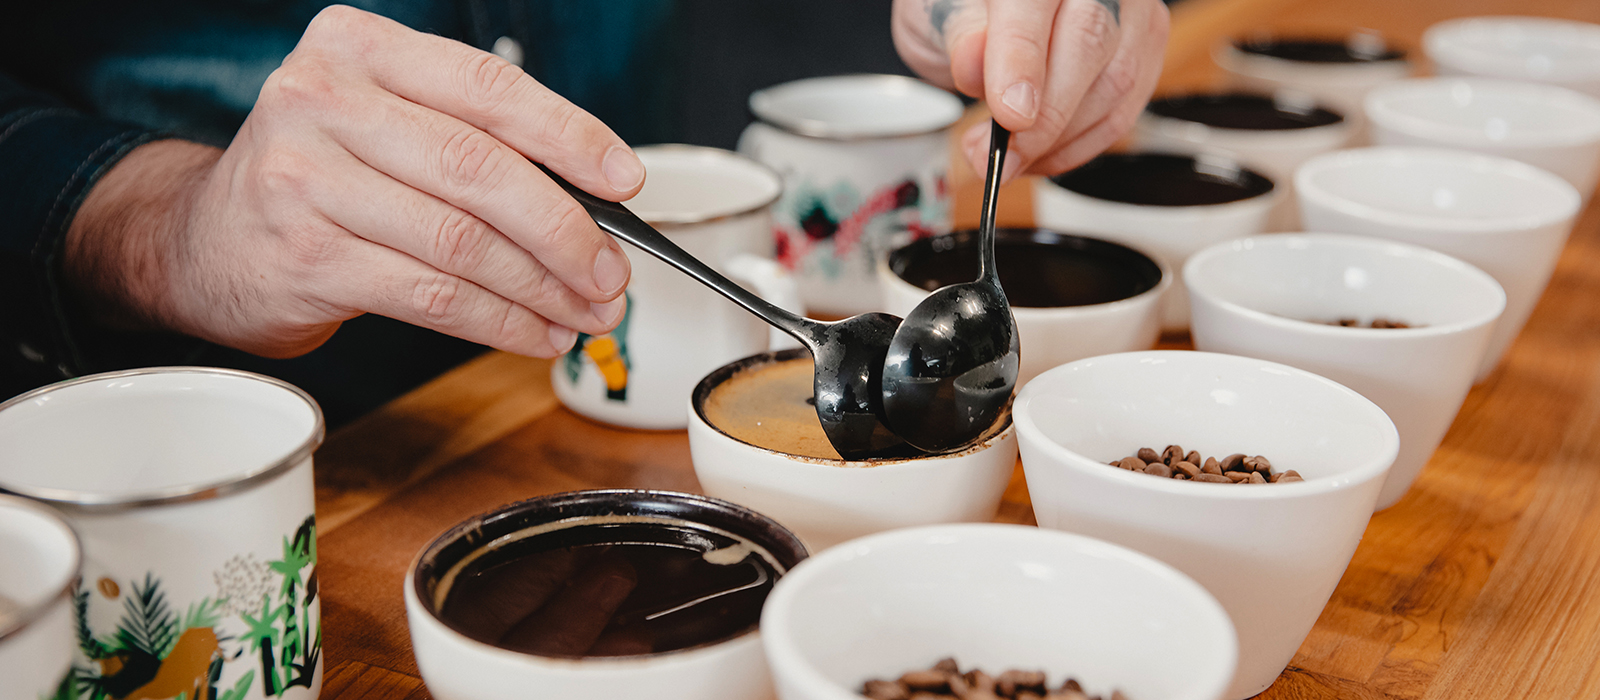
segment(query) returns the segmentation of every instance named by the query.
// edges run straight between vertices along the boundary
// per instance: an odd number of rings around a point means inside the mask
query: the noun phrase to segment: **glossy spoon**
[[[1006,410],[1018,377],[1019,351],[1017,329],[998,277],[994,248],[999,177],[1008,147],[1009,131],[991,121],[991,140],[979,231],[979,275],[975,282],[945,286],[926,298],[904,319],[890,344],[883,371],[883,404],[887,425],[911,445],[927,452],[948,452],[970,445],[985,435]]]
[[[581,204],[602,230],[630,243],[696,279],[773,326],[793,336],[810,351],[814,360],[814,407],[827,437],[840,456],[848,460],[916,454],[903,440],[887,429],[882,418],[881,374],[890,341],[902,320],[885,313],[868,313],[835,322],[823,322],[804,318],[774,305],[733,282],[681,248],[621,204],[604,200],[581,190],[540,164],[541,170]]]

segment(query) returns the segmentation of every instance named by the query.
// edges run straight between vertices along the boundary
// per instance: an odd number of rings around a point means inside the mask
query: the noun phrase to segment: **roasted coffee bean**
[[[1161,477],[1171,477],[1173,472],[1172,468],[1160,462],[1156,462],[1148,465],[1144,468],[1144,473]]]
[[[1205,460],[1205,462],[1202,468],[1202,472],[1215,475],[1220,475],[1222,472],[1219,462],[1214,457],[1210,457]]]
[[[1173,470],[1182,474],[1187,478],[1191,479],[1201,473],[1200,467],[1187,460],[1183,460],[1173,465]]]
[[[1305,480],[1296,470],[1288,470],[1281,473],[1279,480],[1280,483],[1293,482],[1300,482]]]
[[[1200,465],[1202,462],[1202,458],[1199,452],[1195,450],[1190,450],[1185,456],[1183,460],[1196,465]]]
[[[948,689],[948,672],[943,670],[929,669],[906,672],[899,678],[899,682],[913,690],[937,691],[942,692]]]
[[[1264,457],[1258,455],[1245,459],[1243,463],[1253,471],[1265,474],[1269,474],[1271,470],[1271,463]]]
[[[1146,468],[1146,463],[1138,457],[1132,456],[1121,459],[1117,466],[1123,469],[1135,471],[1142,471]]]
[[[936,662],[933,667],[933,670],[940,671],[951,674],[959,674],[959,667],[957,661],[952,657],[946,657]]]
[[[968,686],[977,691],[993,692],[995,687],[995,679],[979,669],[975,669],[965,674],[964,679]]]
[[[907,687],[897,682],[874,679],[865,682],[862,694],[873,700],[909,700],[910,692]]]
[[[1245,456],[1242,452],[1229,455],[1221,460],[1220,465],[1221,469],[1225,472],[1238,471],[1243,470],[1243,463]]]
[[[1161,455],[1151,448],[1145,447],[1147,448],[1141,448],[1137,451],[1136,456],[1143,461],[1147,463],[1160,461]]]
[[[1250,473],[1251,474],[1255,472],[1235,471],[1231,471],[1224,474],[1225,477],[1234,483],[1238,483],[1248,481]]]
[[[1066,691],[1083,692],[1083,686],[1074,678],[1069,677],[1064,682],[1060,690]]]
[[[1025,671],[1012,669],[1002,672],[996,679],[996,690],[1000,695],[1018,697],[1017,693],[1024,691],[1031,691],[1037,693],[1045,693],[1046,674],[1041,671]]]
[[[1259,472],[1249,472],[1248,482],[1254,484],[1268,483],[1266,478]]]
[[[909,700],[949,700],[955,696],[942,693],[936,693],[928,691],[914,691],[910,696]]]
[[[1218,474],[1202,473],[1192,479],[1195,481],[1218,483],[1234,483],[1232,480],[1225,476]]]
[[[1181,461],[1186,454],[1180,446],[1174,444],[1166,447],[1161,456],[1161,461],[1169,466],[1177,461]]]

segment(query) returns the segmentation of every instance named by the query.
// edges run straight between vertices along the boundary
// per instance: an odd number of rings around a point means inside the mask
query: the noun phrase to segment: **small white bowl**
[[[1488,377],[1530,316],[1551,275],[1580,208],[1581,199],[1570,183],[1545,171],[1518,161],[1462,151],[1431,148],[1378,147],[1334,152],[1308,161],[1296,174],[1296,191],[1306,230],[1366,235],[1419,245],[1461,259],[1490,274],[1503,288],[1508,299],[1476,378],[1479,383]]]
[[[1213,60],[1228,76],[1230,86],[1260,93],[1299,92],[1342,113],[1350,122],[1352,143],[1366,143],[1366,127],[1361,109],[1366,92],[1377,86],[1410,75],[1413,67],[1404,54],[1388,45],[1382,36],[1360,30],[1342,38],[1326,37],[1267,37],[1218,43],[1213,51]],[[1286,57],[1301,53],[1293,50],[1297,45],[1314,49],[1311,53],[1324,55],[1324,60],[1304,60]]]
[[[1504,16],[1480,16],[1443,21],[1428,28],[1423,35],[1424,50],[1440,75],[1474,75],[1552,84],[1576,90],[1600,98],[1600,25],[1579,21],[1538,17]]]
[[[1367,96],[1365,110],[1374,127],[1375,142],[1379,145],[1455,148],[1511,158],[1549,171],[1567,180],[1585,197],[1592,195],[1600,169],[1600,100],[1562,87],[1482,78],[1429,78],[1399,81],[1376,88]]]
[[[1316,621],[1356,549],[1399,445],[1394,425],[1378,406],[1350,389],[1303,370],[1252,358],[1192,351],[1148,351],[1090,358],[1048,371],[1023,388],[1013,408],[1034,512],[1040,525],[1099,538],[1148,554],[1191,576],[1218,598],[1233,620],[1239,639],[1239,667],[1225,698],[1237,700],[1261,693],[1280,675]],[[1266,455],[1277,469],[1299,471],[1304,482],[1248,485],[1189,482],[1131,472],[1108,465],[1146,446],[1159,450],[1171,443],[1209,455]]]
[[[71,669],[78,646],[75,634],[73,592],[79,581],[82,556],[79,540],[73,529],[55,510],[31,500],[0,494],[0,679],[4,679],[4,697],[24,699],[55,697]]]
[[[866,679],[895,679],[907,671],[929,668],[937,659],[953,656],[963,669],[979,668],[992,675],[1008,669],[1045,670],[1052,686],[1074,676],[1092,693],[1107,696],[1116,688],[1131,697],[1170,700],[1217,700],[1223,697],[1238,654],[1232,625],[1214,598],[1187,576],[1147,556],[1088,537],[1018,525],[966,524],[913,528],[859,538],[806,561],[778,582],[764,609],[761,622],[769,663],[781,700],[860,700],[859,690]]]
[[[1468,264],[1429,249],[1371,238],[1334,234],[1283,234],[1224,242],[1191,256],[1184,276],[1191,295],[1194,341],[1198,350],[1256,357],[1306,369],[1354,389],[1386,411],[1400,434],[1400,451],[1379,496],[1379,510],[1400,501],[1446,433],[1472,385],[1495,323],[1505,306],[1505,294],[1491,276]],[[1369,323],[1377,317],[1403,321],[1415,327],[1403,329],[1380,329],[1326,325],[1344,317]]]

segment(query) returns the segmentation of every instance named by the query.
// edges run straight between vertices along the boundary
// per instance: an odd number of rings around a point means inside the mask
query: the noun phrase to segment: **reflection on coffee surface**
[[[1155,115],[1227,129],[1274,131],[1312,128],[1336,124],[1343,121],[1343,117],[1335,112],[1299,101],[1279,100],[1261,95],[1235,93],[1231,94],[1174,96],[1151,101],[1146,110]]]
[[[449,626],[476,640],[515,651],[551,657],[601,657],[640,655],[689,648],[729,639],[756,628],[762,605],[781,571],[765,550],[743,538],[672,521],[618,517],[610,521],[566,526],[501,545],[469,561],[455,576],[439,615]]]
[[[1035,229],[1001,229],[996,232],[996,257],[1001,283],[1010,304],[1017,307],[1050,308],[1108,303],[1133,297],[1153,289],[1160,281],[1161,269],[1147,257],[1127,247],[1110,242]],[[908,283],[930,291],[952,284],[975,280],[978,268],[976,231],[962,231],[918,241],[890,254],[889,269]]]
[[[703,413],[707,422],[735,439],[778,452],[822,459],[842,459],[828,440],[815,411],[813,400],[813,364],[809,356],[756,365],[742,369],[713,389],[703,403]]]
[[[1346,40],[1332,39],[1264,39],[1239,41],[1235,45],[1242,52],[1287,60],[1314,63],[1365,63],[1400,60],[1404,57],[1403,52],[1388,47],[1381,37],[1368,33],[1357,33]]]
[[[1129,204],[1163,206],[1199,206],[1225,204],[1267,194],[1273,189],[1273,183],[1268,178],[1226,159],[1147,153],[1134,154],[1105,154],[1076,169],[1053,177],[1051,181],[1066,189],[1088,197]]]

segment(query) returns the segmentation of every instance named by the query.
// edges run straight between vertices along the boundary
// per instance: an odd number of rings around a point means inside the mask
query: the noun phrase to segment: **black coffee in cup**
[[[1231,160],[1207,156],[1196,157],[1156,153],[1116,153],[1102,155],[1074,170],[1052,177],[1051,181],[1068,190],[1092,198],[1137,205],[1158,206],[1200,206],[1224,204],[1266,195],[1275,187],[1270,179]]]
[[[996,231],[996,258],[1000,280],[1009,302],[1016,307],[1054,308],[1107,303],[1133,297],[1155,288],[1162,281],[1160,267],[1141,252],[1112,242],[1040,229],[1007,228]],[[917,241],[891,253],[887,259],[891,271],[910,284],[931,291],[951,284],[974,281],[978,273],[977,231],[967,230]]]
[[[1225,93],[1175,96],[1152,100],[1145,109],[1153,115],[1225,129],[1279,131],[1314,128],[1337,124],[1345,120],[1337,112],[1301,101],[1248,93]]]
[[[1306,37],[1265,37],[1240,40],[1234,43],[1235,48],[1244,53],[1298,62],[1332,64],[1349,64],[1404,60],[1404,53],[1387,45],[1383,39],[1374,33],[1354,33],[1346,39]]]

